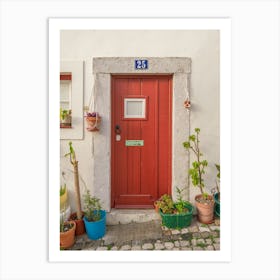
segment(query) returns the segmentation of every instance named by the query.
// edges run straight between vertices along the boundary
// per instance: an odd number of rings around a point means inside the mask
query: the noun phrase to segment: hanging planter
[[[99,131],[101,122],[101,118],[97,112],[87,112],[86,116],[85,117],[87,124],[87,130],[90,131]]]

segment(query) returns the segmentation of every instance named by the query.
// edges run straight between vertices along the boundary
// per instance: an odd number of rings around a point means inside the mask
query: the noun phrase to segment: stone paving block
[[[208,226],[199,226],[199,231],[202,232],[210,232],[210,228],[209,230]]]
[[[216,243],[220,243],[220,238],[214,238],[214,242]]]
[[[177,247],[174,247],[172,250],[172,251],[177,250],[175,251],[181,250]]]
[[[220,236],[219,233],[220,232],[214,231],[209,234],[213,237],[219,237]]]
[[[100,247],[96,247],[98,248],[95,250],[99,251],[103,251],[108,250],[108,248],[104,246]]]
[[[164,245],[166,249],[170,250],[170,249],[174,248],[174,244],[171,242],[165,242]]]
[[[218,218],[216,218],[214,222],[214,223],[216,226],[220,226],[220,219]]]
[[[181,242],[180,240],[180,245],[181,247],[185,247],[190,246],[190,242],[186,240],[182,240]]]
[[[163,250],[165,248],[163,244],[159,243],[155,243],[154,246],[155,246],[155,250]]]
[[[187,234],[182,234],[181,236],[183,240],[188,240],[192,239],[192,233],[185,233]]]
[[[129,245],[125,245],[121,246],[120,250],[131,250],[131,246]]]
[[[179,230],[175,229],[173,230],[171,230],[171,234],[174,235],[180,234],[181,232]]]
[[[135,251],[136,250],[141,250],[141,246],[139,245],[134,245],[136,246],[132,246],[131,249],[131,250]]]
[[[192,239],[191,242],[192,246],[196,246],[197,244],[197,240],[196,239]]]
[[[204,249],[210,251],[214,250],[214,247],[211,245],[209,245]]]
[[[175,247],[180,247],[180,245],[179,241],[175,241],[174,243]]]
[[[212,243],[212,239],[205,239],[205,243],[208,245],[212,245],[213,241]]]
[[[182,228],[181,230],[181,234],[184,234],[189,232],[188,228]]]
[[[142,245],[142,249],[145,250],[152,250],[154,247],[152,243],[146,243]]]
[[[117,246],[113,246],[111,249],[111,251],[115,251],[119,249],[118,248]]]
[[[205,244],[205,240],[203,239],[197,239],[197,244]]]
[[[189,228],[189,232],[195,233],[193,232],[198,232],[198,227],[196,226],[192,226],[190,227]]]
[[[200,238],[201,237],[201,233],[199,232],[195,232],[192,234],[193,238]]]
[[[215,249],[216,250],[220,250],[220,244],[213,244],[213,245]]]
[[[211,231],[220,230],[220,226],[212,225],[210,226],[209,226],[211,230]]]
[[[210,236],[210,232],[201,232],[201,237],[204,238],[208,238]]]

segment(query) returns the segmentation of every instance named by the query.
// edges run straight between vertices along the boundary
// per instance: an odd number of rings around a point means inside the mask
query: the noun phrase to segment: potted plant
[[[100,127],[101,119],[100,115],[96,112],[87,112],[85,116],[85,117],[87,124],[87,130],[90,131],[99,131]]]
[[[191,203],[187,201],[183,200],[182,194],[183,190],[176,188],[177,194],[177,201],[175,202],[173,201],[171,196],[167,194],[164,194],[158,201],[159,212],[161,216],[163,225],[169,228],[182,228],[190,226],[190,225],[192,221],[193,211],[193,207]]]
[[[76,224],[76,235],[80,235],[85,233],[85,228],[83,220],[83,213],[81,207],[80,189],[79,184],[78,162],[76,159],[76,157],[74,149],[72,146],[72,142],[69,142],[69,153],[65,154],[65,157],[68,156],[70,157],[70,162],[73,166],[74,172],[74,178],[76,205],[77,211],[76,213],[72,213],[70,217],[70,220],[74,220]]]
[[[85,214],[83,219],[85,224],[86,232],[89,238],[89,239],[96,240],[103,237],[105,235],[106,229],[106,214],[105,210],[101,210],[101,208],[100,199],[95,197],[96,196],[91,196],[90,192],[88,189],[86,193],[84,196]]]
[[[208,164],[207,160],[202,160],[203,155],[200,150],[199,144],[200,142],[199,137],[200,129],[195,127],[195,134],[189,135],[189,141],[184,142],[183,145],[188,151],[190,150],[195,154],[196,160],[192,164],[192,168],[189,169],[189,174],[191,178],[193,186],[199,188],[201,194],[195,196],[195,201],[196,207],[198,211],[198,219],[201,223],[208,224],[213,223],[214,213],[214,201],[213,196],[203,191],[204,187],[204,181],[203,176],[205,173],[205,169]]]
[[[220,217],[220,186],[219,188],[220,180],[220,166],[219,164],[215,164],[216,170],[217,168],[217,173],[216,178],[217,176],[216,183],[216,191],[214,195],[215,205],[215,215],[218,217]]]
[[[67,128],[71,127],[72,119],[72,117],[71,110],[68,110],[60,108],[60,127],[63,128]]]
[[[75,235],[76,225],[74,221],[66,221],[65,223],[63,216],[60,220],[60,247],[61,249],[65,249],[69,248],[73,246],[75,242]]]

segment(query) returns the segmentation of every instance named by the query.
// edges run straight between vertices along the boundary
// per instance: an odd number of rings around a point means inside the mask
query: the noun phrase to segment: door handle
[[[120,126],[118,125],[116,125],[115,128],[115,132],[116,134],[120,134],[121,132]]]

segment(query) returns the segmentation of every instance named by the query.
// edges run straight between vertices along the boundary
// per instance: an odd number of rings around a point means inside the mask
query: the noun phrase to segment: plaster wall
[[[219,73],[219,31],[140,31],[110,31],[78,30],[76,31],[61,31],[61,60],[71,60],[84,61],[84,106],[88,106],[93,84],[93,57],[189,57],[192,61],[190,84],[190,97],[192,104],[189,117],[190,131],[197,127],[201,127],[201,149],[209,164],[205,180],[208,192],[214,186],[216,173],[214,163],[218,163],[220,155],[219,150]],[[110,171],[106,162],[110,156],[110,138],[105,133],[110,125],[108,117],[102,124],[102,130],[98,135],[85,131],[83,140],[72,140],[79,161],[80,185],[82,194],[86,186],[95,194],[101,197],[106,210],[109,210],[109,189],[107,185],[110,180]],[[68,140],[61,140],[61,166],[65,173],[65,178],[70,194],[70,207],[75,210],[75,204],[71,193],[73,189],[73,175],[71,171],[71,166],[68,160],[63,157],[68,150]],[[110,111],[109,96],[99,95],[96,105],[101,114]],[[99,74],[98,85],[106,87],[107,74]],[[199,191],[190,186],[187,196],[193,203],[194,195]],[[178,150],[177,153],[181,153],[183,158],[188,156],[184,149],[180,150],[182,146],[177,144],[173,149]],[[99,174],[106,177],[98,187],[94,179]],[[187,175],[188,166],[182,165],[180,160],[181,169],[186,169],[186,176],[181,178],[188,188]],[[98,155],[98,147],[102,143],[106,148],[103,153]],[[180,140],[184,133],[187,139],[188,130],[183,129],[178,134]],[[178,111],[182,110],[183,102],[175,101]],[[189,160],[192,161],[192,155]],[[102,91],[106,91],[105,87]]]

